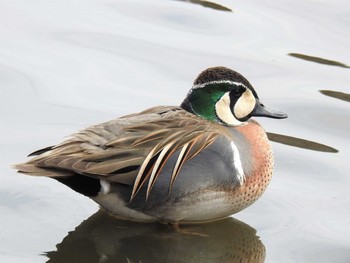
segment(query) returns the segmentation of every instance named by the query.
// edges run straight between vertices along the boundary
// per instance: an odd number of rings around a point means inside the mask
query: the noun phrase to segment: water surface
[[[108,262],[114,260],[129,262],[195,262],[233,262],[242,258],[252,262],[350,262],[350,162],[350,107],[349,100],[350,66],[349,41],[350,37],[349,2],[344,0],[328,1],[222,1],[215,3],[196,1],[105,0],[101,1],[41,1],[3,0],[0,5],[0,169],[0,262],[66,262],[80,260],[87,262]],[[20,175],[10,168],[11,164],[24,161],[27,154],[37,149],[60,142],[64,137],[84,127],[156,105],[176,105],[180,104],[198,73],[209,66],[223,65],[237,70],[247,77],[254,86],[265,104],[286,111],[290,117],[285,120],[258,119],[269,134],[275,154],[275,176],[263,197],[250,207],[223,222],[186,229],[194,235],[186,235],[160,225],[137,226],[114,221],[99,212],[96,204],[53,180]],[[133,253],[132,244],[138,248]]]

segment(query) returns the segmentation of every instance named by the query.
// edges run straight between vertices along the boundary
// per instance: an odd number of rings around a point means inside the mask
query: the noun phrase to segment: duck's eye
[[[241,91],[239,89],[235,89],[231,91],[230,90],[230,95],[233,96],[237,97],[241,95]]]
[[[244,87],[240,87],[235,89],[234,89],[230,91],[230,95],[234,97],[238,97],[242,95],[242,94],[245,90],[245,89]]]

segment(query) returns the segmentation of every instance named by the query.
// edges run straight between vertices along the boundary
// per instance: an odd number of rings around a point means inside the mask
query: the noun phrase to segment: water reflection
[[[151,262],[212,262],[264,262],[266,249],[256,234],[256,230],[249,226],[233,218],[228,218],[221,221],[201,225],[183,226],[180,231],[168,226],[159,224],[141,224],[129,222],[119,221],[99,210],[98,212],[83,222],[73,231],[69,233],[57,247],[57,251],[47,252],[48,262],[140,262],[144,263]]]
[[[268,132],[267,133],[269,140],[287,145],[305,149],[324,152],[336,153],[339,151],[338,150],[332,147],[312,141],[307,140],[299,138]]]
[[[223,11],[227,11],[232,12],[232,10],[231,9],[216,3],[209,1],[193,0],[182,0],[180,1],[189,2],[194,4],[198,4],[204,7],[212,8],[213,9]]]
[[[294,57],[309,61],[317,63],[324,64],[328,65],[341,67],[346,68],[350,68],[350,67],[345,64],[344,64],[340,62],[326,59],[318,57],[311,56],[297,53],[290,53],[287,55]]]
[[[320,94],[321,93],[325,95],[330,97],[339,99],[345,101],[350,102],[350,94],[336,91],[328,90],[320,90]]]

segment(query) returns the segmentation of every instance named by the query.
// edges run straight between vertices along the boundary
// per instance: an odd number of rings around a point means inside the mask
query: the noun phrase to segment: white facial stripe
[[[237,177],[239,181],[240,185],[243,185],[245,179],[245,175],[244,173],[242,164],[239,151],[236,145],[232,142],[230,143],[233,153],[233,162]]]
[[[247,89],[240,97],[235,104],[234,109],[234,113],[237,118],[244,118],[250,114],[253,110],[255,106],[256,102],[256,100],[251,90]]]
[[[229,92],[226,92],[215,105],[216,113],[220,120],[225,123],[229,125],[236,126],[238,126],[242,124],[243,123],[236,119],[232,113],[230,106],[230,99]]]
[[[246,88],[247,90],[247,87],[243,84],[240,82],[236,82],[228,80],[220,80],[216,81],[212,81],[200,84],[195,85],[191,88],[194,89],[202,88],[208,85],[216,84],[220,84],[225,83],[238,86],[242,86]]]

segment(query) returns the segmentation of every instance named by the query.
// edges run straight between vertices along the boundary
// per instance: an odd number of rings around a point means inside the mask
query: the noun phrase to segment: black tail
[[[95,179],[87,176],[79,175],[71,175],[73,176],[53,178],[69,187],[75,191],[88,197],[90,197],[97,196],[101,189],[100,181],[99,179]]]

